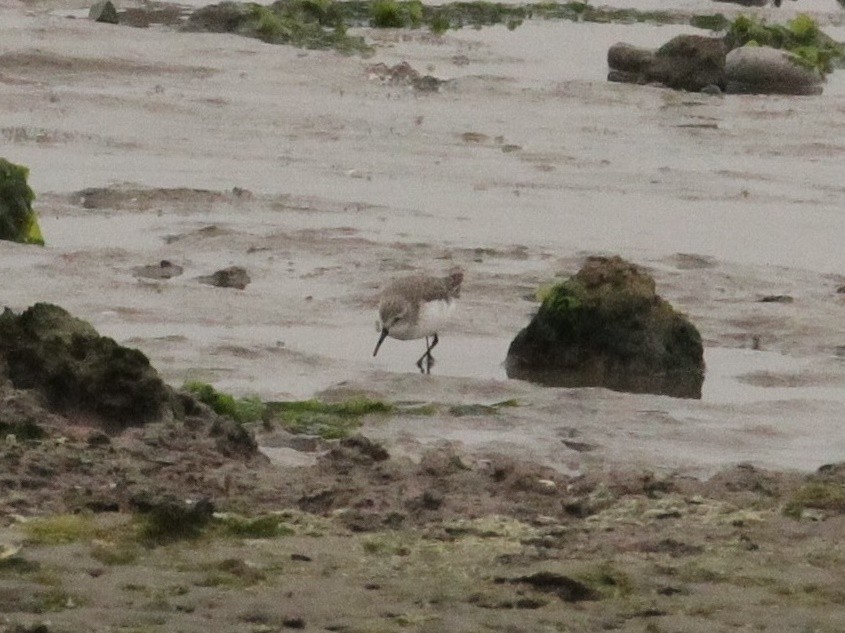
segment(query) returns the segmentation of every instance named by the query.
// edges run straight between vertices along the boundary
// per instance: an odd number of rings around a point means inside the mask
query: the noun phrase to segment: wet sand
[[[845,382],[845,296],[835,291],[845,283],[845,183],[845,73],[833,73],[821,97],[704,96],[606,82],[605,50],[618,40],[654,47],[691,27],[530,22],[511,32],[501,26],[434,36],[423,31],[365,33],[377,46],[371,59],[274,46],[232,35],[184,34],[161,27],[130,29],[63,17],[69,7],[36,3],[26,10],[4,2],[0,80],[3,156],[29,167],[47,247],[41,250],[0,242],[0,287],[4,304],[19,310],[37,301],[51,301],[92,322],[102,333],[143,350],[171,384],[200,379],[228,391],[271,399],[302,398],[330,390],[362,391],[390,399],[473,404],[516,398],[521,405],[490,419],[445,418],[366,428],[365,432],[412,456],[444,439],[468,450],[501,449],[572,473],[590,464],[638,465],[705,475],[737,462],[808,471],[845,456],[841,411]],[[506,379],[501,366],[509,341],[531,316],[538,286],[576,272],[584,255],[617,253],[650,269],[661,294],[698,324],[707,345],[708,372],[702,402],[597,390],[548,389]],[[421,343],[389,341],[373,360],[375,295],[386,279],[415,270],[438,273],[457,263],[468,271],[457,324],[442,336],[433,377],[415,374]],[[435,95],[380,83],[366,69],[402,61],[449,82]],[[196,278],[229,265],[245,266],[253,281],[244,291],[203,286]],[[167,281],[136,279],[132,268],[166,259],[185,267],[184,275]],[[561,428],[596,446],[588,455],[561,447]],[[91,187],[107,187],[114,194],[93,203],[77,193]],[[837,3],[818,3],[819,19],[836,19]],[[793,296],[793,303],[759,303],[763,296]]]

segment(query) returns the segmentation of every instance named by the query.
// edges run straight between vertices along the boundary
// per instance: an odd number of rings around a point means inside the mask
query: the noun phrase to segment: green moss
[[[815,509],[837,514],[845,514],[845,485],[832,482],[811,482],[801,487],[792,494],[783,511],[785,515],[798,519],[802,517],[806,509]]]
[[[267,576],[262,570],[240,559],[230,558],[205,566],[208,571],[205,577],[200,580],[195,584],[204,587],[224,587],[241,588],[254,585],[264,580]]]
[[[423,23],[423,4],[417,0],[407,0],[403,1],[391,0],[376,0],[371,5],[372,16],[371,25],[378,28],[417,28]]]
[[[845,46],[837,42],[823,32],[812,18],[805,14],[800,14],[785,25],[769,24],[752,17],[741,15],[730,25],[726,38],[730,46],[734,48],[750,44],[770,47],[786,50],[798,56],[802,64],[811,68],[816,68],[824,74],[832,71],[835,63],[845,61]]]
[[[265,539],[293,535],[295,530],[285,523],[285,517],[278,514],[270,514],[262,516],[249,518],[236,515],[227,515],[217,518],[216,522],[222,529],[225,534],[240,538]]]
[[[511,399],[489,405],[479,404],[468,404],[454,405],[449,408],[449,413],[454,416],[459,417],[464,416],[487,415],[495,415],[499,413],[499,409],[505,407],[513,407],[518,406],[518,401]]]
[[[91,550],[90,554],[92,558],[106,565],[125,565],[134,563],[138,559],[140,552],[138,545],[127,543],[97,543]]]
[[[60,588],[55,588],[46,592],[40,596],[41,607],[40,612],[56,612],[81,606],[80,600]]]
[[[7,309],[0,316],[0,351],[5,357],[8,375],[17,388],[37,389],[45,398],[51,410],[61,412],[74,411],[94,414],[115,429],[159,419],[163,412],[172,406],[172,392],[163,382],[144,354],[137,350],[118,345],[113,339],[99,336],[92,326],[72,316],[59,306],[46,303],[37,303],[18,315]]]
[[[604,596],[610,598],[616,598],[628,596],[632,593],[634,586],[630,577],[622,571],[618,569],[610,562],[605,562],[592,569],[586,570],[578,575],[581,580],[598,591]]]
[[[262,420],[267,427],[277,422],[290,432],[320,436],[325,439],[339,439],[347,436],[360,426],[362,416],[374,414],[387,414],[395,411],[395,406],[366,398],[355,398],[339,403],[327,403],[316,400],[263,402],[255,397],[237,399],[230,395],[217,391],[209,384],[198,382],[189,382],[182,387],[219,414],[228,416],[240,423],[253,423]],[[421,415],[428,413],[428,409],[423,407],[405,411],[405,413]]]
[[[38,571],[41,567],[40,563],[26,559],[18,555],[14,555],[3,558],[0,558],[0,577],[7,575],[17,575],[30,574]]]
[[[93,539],[98,532],[91,516],[87,515],[76,515],[62,514],[33,520],[25,523],[23,527],[29,543],[39,545],[55,545]]]
[[[265,422],[270,423],[279,423],[290,432],[317,435],[325,439],[339,439],[347,436],[360,426],[362,416],[374,414],[388,414],[394,411],[393,406],[386,403],[365,398],[355,398],[341,403],[326,403],[316,400],[273,402],[266,402]]]
[[[35,197],[32,190],[27,183],[29,171],[26,167],[12,163],[0,157],[0,239],[44,246],[44,242],[32,204]]]
[[[796,42],[804,44],[811,44],[818,39],[820,32],[817,24],[811,17],[806,14],[800,14],[788,24],[788,28]]]
[[[218,414],[228,416],[240,424],[259,422],[262,418],[266,408],[265,404],[257,397],[234,398],[232,395],[217,391],[210,384],[199,382],[189,382],[182,386],[184,390],[190,392],[201,402],[209,406]]]
[[[190,16],[185,28],[189,30],[220,32],[231,32],[250,37],[254,37],[271,44],[282,44],[311,49],[333,49],[343,53],[367,53],[371,50],[361,37],[347,35],[347,25],[339,3],[328,0],[279,0],[268,6],[251,3],[246,4],[227,2],[198,9]]]

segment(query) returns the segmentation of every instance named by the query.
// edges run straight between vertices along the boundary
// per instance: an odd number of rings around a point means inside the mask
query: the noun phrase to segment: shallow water
[[[845,403],[845,391],[841,383],[831,385],[797,384],[793,386],[763,386],[748,383],[744,378],[755,375],[768,374],[789,378],[813,369],[813,360],[792,357],[777,353],[742,349],[710,348],[705,350],[707,373],[703,388],[702,400],[707,403],[720,404],[729,404],[799,400],[812,400]]]
[[[330,387],[337,376],[337,363],[359,372],[378,371],[405,374],[419,374],[415,363],[425,350],[424,340],[402,341],[387,338],[374,359],[372,354],[378,335],[376,331],[359,327],[222,325],[172,324],[124,324],[115,314],[115,320],[101,326],[101,330],[118,339],[183,337],[197,348],[236,346],[248,340],[251,349],[261,351],[274,350],[280,354],[315,358],[313,367],[307,371],[297,370],[296,374],[286,373],[284,360],[277,360],[277,370],[269,375],[253,377],[247,391],[261,393],[273,392],[282,383],[287,392],[302,398],[310,397],[314,392]],[[745,349],[708,347],[705,351],[706,372],[700,402],[707,404],[741,404],[803,400],[812,400],[845,403],[845,391],[840,383],[815,385],[810,381],[797,381],[796,386],[784,386],[777,376],[794,377],[813,370],[814,361],[771,352]],[[510,342],[508,338],[459,334],[443,334],[434,352],[436,362],[432,369],[433,375],[480,380],[508,381],[504,362]],[[751,383],[745,378],[757,375],[775,376],[770,387]],[[231,384],[239,393],[244,391],[243,385]]]

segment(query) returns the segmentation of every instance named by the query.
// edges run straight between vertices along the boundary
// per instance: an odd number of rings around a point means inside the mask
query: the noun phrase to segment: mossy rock
[[[806,62],[803,58],[788,51],[775,49],[770,47],[746,45],[731,51],[726,58],[725,78],[726,82],[725,90],[729,93],[808,95],[817,95],[822,93],[824,79],[819,69],[814,65]]]
[[[328,0],[278,0],[269,6],[252,3],[224,2],[203,7],[192,12],[183,28],[191,31],[228,32],[260,39],[266,43],[290,45],[310,49],[333,49],[343,53],[367,53],[371,50],[362,37],[347,34],[347,26],[339,3]]]
[[[62,413],[76,411],[93,414],[103,421],[105,426],[118,429],[160,419],[174,404],[173,392],[165,385],[143,352],[119,345],[112,339],[100,336],[91,325],[72,316],[59,306],[39,302],[18,316],[7,308],[0,318],[0,367],[5,366],[9,378],[16,388],[36,390],[42,394],[52,410]]]
[[[679,397],[700,398],[704,375],[703,347],[700,334],[693,324],[656,293],[654,280],[636,266],[620,258],[592,257],[576,275],[547,291],[537,314],[512,342],[508,351],[506,366],[508,376],[549,385],[574,387],[601,386],[621,391],[659,393]]]
[[[0,239],[30,244],[45,245],[32,205],[35,195],[27,183],[29,170],[23,166],[14,164],[0,157]]]
[[[753,46],[768,47],[785,50],[797,56],[804,67],[818,70],[821,75],[829,74],[837,65],[841,66],[845,61],[845,44],[841,44],[821,30],[813,18],[805,14],[800,14],[785,24],[769,24],[750,16],[740,15],[730,26],[724,39],[731,50],[749,45]]]
[[[729,49],[722,39],[697,35],[679,35],[667,42],[656,51],[654,58],[646,73],[649,81],[657,81],[671,88],[696,92],[709,85],[724,86],[725,57]]]

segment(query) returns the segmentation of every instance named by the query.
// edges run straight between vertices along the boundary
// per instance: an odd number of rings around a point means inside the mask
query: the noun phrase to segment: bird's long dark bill
[[[388,335],[388,331],[386,328],[382,328],[380,336],[374,351],[373,356],[375,357],[381,345],[385,339]]]

